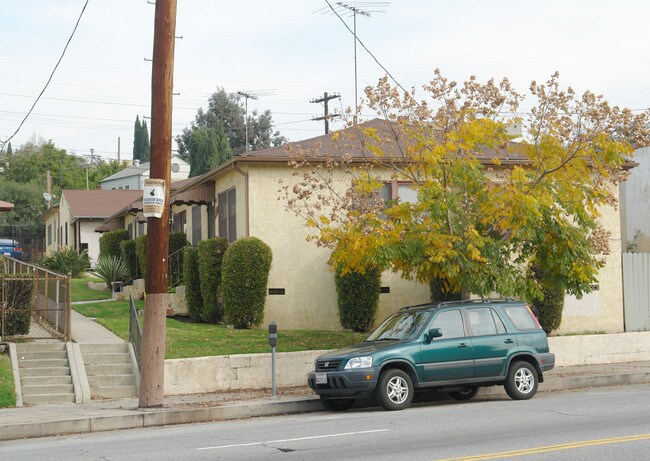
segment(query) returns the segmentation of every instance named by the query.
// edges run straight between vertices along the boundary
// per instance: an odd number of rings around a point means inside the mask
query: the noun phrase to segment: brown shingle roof
[[[142,196],[143,190],[104,190],[95,189],[91,190],[64,190],[63,194],[71,212],[74,218],[79,219],[89,218],[94,219],[104,219],[110,216],[138,198]]]

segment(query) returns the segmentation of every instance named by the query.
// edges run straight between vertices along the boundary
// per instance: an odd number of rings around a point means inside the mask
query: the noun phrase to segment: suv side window
[[[472,308],[466,310],[473,335],[476,336],[493,335],[497,334],[497,328],[492,315],[490,308],[484,307],[480,308]]]
[[[535,330],[539,328],[535,319],[527,306],[511,306],[505,307],[504,305],[503,310],[514,325],[518,330]]]
[[[446,339],[453,338],[464,337],[465,335],[462,317],[460,310],[456,309],[452,310],[445,310],[438,313],[433,322],[432,328],[440,328],[442,332],[442,337]]]

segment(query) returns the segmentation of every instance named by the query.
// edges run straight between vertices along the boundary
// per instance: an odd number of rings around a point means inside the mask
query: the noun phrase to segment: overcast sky
[[[387,2],[348,2],[365,10],[384,10],[357,17],[357,34],[367,47],[404,87],[418,87],[430,80],[436,67],[452,80],[463,81],[474,73],[481,79],[509,77],[519,91],[526,91],[531,80],[544,81],[555,71],[559,71],[562,84],[582,92],[587,89],[603,95],[613,103],[640,111],[650,107],[650,1],[557,0],[395,0]],[[323,105],[308,102],[327,93],[339,93],[342,99],[330,101],[330,112],[354,105],[354,39],[336,15],[318,11],[328,7],[325,0],[178,0],[177,35],[175,58],[173,134],[177,134],[192,121],[197,110],[219,86],[230,92],[242,91],[261,94],[257,100],[249,100],[249,111],[270,109],[277,129],[292,142],[323,134],[323,123],[309,120],[323,114]],[[153,40],[154,6],[145,0],[90,0],[77,31],[52,81],[23,127],[12,141],[14,150],[34,136],[52,140],[56,145],[78,155],[88,155],[92,149],[105,159],[117,158],[118,138],[121,138],[121,159],[132,159],[133,124],[137,115],[150,117],[151,62]],[[86,0],[0,0],[0,138],[4,140],[11,135],[36,99],[57,62]],[[385,73],[359,45],[357,55],[359,95],[365,85],[374,84]],[[352,17],[346,17],[347,24],[352,28]]]

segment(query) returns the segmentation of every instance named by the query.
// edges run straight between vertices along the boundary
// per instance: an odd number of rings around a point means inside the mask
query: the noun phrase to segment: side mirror
[[[425,339],[427,343],[431,342],[434,338],[442,337],[442,330],[439,328],[431,328],[427,333],[425,337]]]

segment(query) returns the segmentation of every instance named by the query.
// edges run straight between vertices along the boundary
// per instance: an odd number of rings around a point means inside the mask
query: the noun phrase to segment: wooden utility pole
[[[145,301],[143,333],[141,347],[141,373],[139,403],[139,408],[163,406],[164,396],[164,368],[166,333],[166,299],[167,287],[169,226],[170,206],[169,201],[172,135],[172,115],[174,47],[176,20],[176,0],[156,0],[152,73],[151,134],[151,155],[150,178],[165,180],[165,199],[161,218],[149,217],[147,221],[147,240],[146,244],[147,266],[145,285],[146,296]]]
[[[320,117],[312,118],[313,122],[314,121],[324,120],[325,124],[325,134],[329,134],[329,119],[331,118],[340,116],[340,114],[329,114],[328,108],[328,104],[329,100],[339,98],[342,96],[338,95],[333,95],[329,96],[327,92],[324,92],[323,98],[315,99],[310,100],[311,103],[324,103],[324,116]]]

